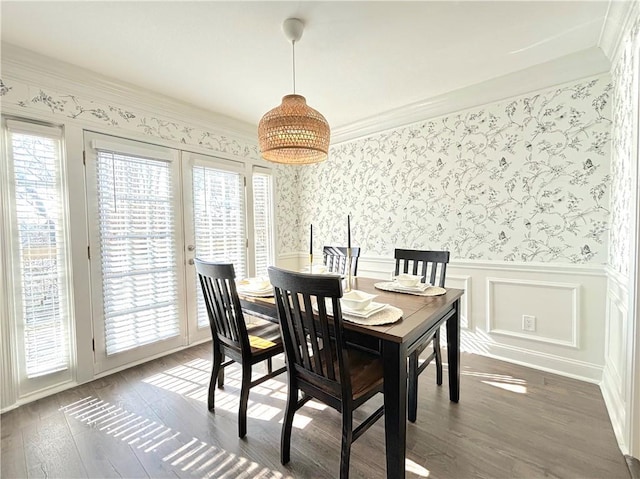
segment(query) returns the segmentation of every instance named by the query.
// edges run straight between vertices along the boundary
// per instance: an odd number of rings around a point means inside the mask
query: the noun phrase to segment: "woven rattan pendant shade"
[[[324,116],[314,109],[308,106],[304,97],[300,95],[292,94],[283,97],[281,105],[267,112],[260,121],[258,127],[259,144],[262,156],[266,160],[278,163],[303,165],[324,161],[327,157],[330,140],[330,128]]]
[[[286,164],[302,165],[320,162],[327,159],[330,140],[330,129],[328,123],[322,114],[307,105],[305,97],[296,94],[295,69],[295,43],[300,40],[304,29],[304,23],[298,18],[289,18],[284,21],[282,28],[285,35],[292,43],[293,61],[293,94],[283,96],[281,105],[267,112],[260,121],[258,127],[259,146],[263,158],[272,162]]]

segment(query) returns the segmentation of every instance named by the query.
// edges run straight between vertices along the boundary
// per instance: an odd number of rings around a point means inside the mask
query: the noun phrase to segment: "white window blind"
[[[135,156],[111,151],[97,150],[97,182],[100,241],[100,259],[102,272],[103,312],[104,316],[106,355],[110,355],[180,335],[178,307],[178,276],[175,237],[175,215],[170,161]]]
[[[244,177],[239,173],[216,169],[210,167],[194,166],[192,171],[193,177],[193,210],[196,254],[198,258],[209,261],[226,262],[233,263],[237,279],[246,277],[246,231]],[[204,327],[209,324],[199,283],[197,283],[198,297],[198,327]]]
[[[15,299],[16,318],[24,355],[20,359],[26,378],[33,378],[69,369],[69,320],[70,302],[67,258],[67,241],[62,176],[61,133],[59,129],[7,121],[9,157],[12,172],[13,214],[17,237],[12,249],[17,269],[14,287],[19,293]]]
[[[256,276],[267,276],[267,267],[273,264],[273,249],[272,230],[274,226],[273,217],[272,190],[272,180],[271,175],[260,173],[254,173],[253,178],[253,194],[254,202],[253,206],[254,218],[255,263]]]

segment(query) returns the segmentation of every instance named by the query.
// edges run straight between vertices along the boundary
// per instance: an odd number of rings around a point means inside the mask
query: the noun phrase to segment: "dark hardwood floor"
[[[237,439],[237,409],[241,369],[234,365],[228,368],[224,390],[216,390],[216,414],[207,411],[206,394],[211,364],[210,344],[205,344],[92,382],[7,412],[0,417],[2,441],[1,478],[144,477],[260,478],[332,478],[338,476],[340,447],[340,414],[312,401],[296,415],[292,437],[291,461],[286,468],[279,463],[280,430],[286,395],[286,374],[250,390],[247,438]],[[432,366],[420,378],[417,424],[408,424],[407,477],[452,478],[630,478],[625,460],[618,448],[598,386],[475,355],[462,354],[461,403],[449,403],[446,376],[443,387],[436,387]],[[385,478],[384,421],[379,421],[352,446],[351,478]],[[356,421],[372,411],[381,402],[373,400],[365,411],[356,412]]]

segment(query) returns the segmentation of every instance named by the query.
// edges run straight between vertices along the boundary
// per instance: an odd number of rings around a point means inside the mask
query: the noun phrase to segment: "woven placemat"
[[[375,288],[386,291],[423,296],[435,296],[442,295],[446,293],[446,289],[440,287],[432,286],[423,291],[410,291],[406,289],[400,289],[395,286],[394,282],[382,282],[374,284]]]
[[[343,320],[362,325],[380,325],[393,323],[401,319],[403,315],[403,311],[396,307],[389,305],[388,306],[366,318],[355,316],[343,311]]]

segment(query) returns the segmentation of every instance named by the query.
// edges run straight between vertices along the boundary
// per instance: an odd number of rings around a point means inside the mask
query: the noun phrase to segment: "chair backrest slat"
[[[245,355],[250,353],[250,347],[246,327],[235,284],[235,272],[232,264],[214,263],[206,262],[196,258],[195,264],[204,298],[214,342],[219,341]]]
[[[335,396],[339,394],[351,394],[350,377],[348,371],[348,358],[343,333],[342,315],[339,299],[342,295],[342,287],[340,278],[333,276],[323,276],[292,272],[274,267],[269,267],[269,276],[274,289],[289,372],[299,382],[304,382]],[[325,300],[329,301],[332,306],[330,316]]]
[[[282,330],[288,331],[290,335],[295,335],[295,339],[293,339],[292,344],[298,345],[301,341],[297,337],[297,333],[298,329],[294,325],[294,319],[296,308],[291,306],[283,308],[282,316],[279,317],[280,325]],[[303,363],[303,357],[298,347],[289,348],[294,359],[293,364],[299,364]],[[288,302],[292,299],[286,298]]]
[[[419,250],[401,249],[396,249],[394,255],[396,261],[395,266],[395,276],[401,273],[410,273],[415,275],[419,274],[422,278],[421,282],[427,282],[427,277],[429,283],[435,286],[445,287],[446,271],[450,256],[450,251]]]
[[[333,365],[336,359],[337,359],[332,352],[333,348],[329,347],[327,348],[323,348],[322,352],[325,365]],[[318,298],[318,312],[319,316],[324,317],[328,316],[326,305],[326,297],[322,297]],[[321,321],[320,323],[321,337],[326,338],[330,337],[328,321]],[[328,367],[325,371],[325,375],[329,380],[334,381],[336,380],[334,367]],[[329,299],[333,302],[338,302],[339,301],[332,298]],[[334,306],[332,303],[332,310],[334,310]]]
[[[338,246],[323,246],[323,260],[324,264],[330,272],[333,272],[346,275],[349,271],[347,263],[347,248]],[[351,247],[351,273],[353,276],[357,276],[358,261],[360,254],[360,247]]]
[[[294,319],[293,323],[294,329],[293,333],[295,336],[297,341],[296,346],[300,353],[301,363],[305,369],[312,369],[310,356],[308,348],[304,338],[306,337],[307,333],[305,330],[303,318],[304,312],[300,304],[300,299],[298,295],[295,294],[291,296],[292,304],[292,314]]]
[[[303,296],[304,312],[304,330],[308,335],[308,342],[311,347],[312,356],[310,358],[311,362],[309,370],[310,369],[317,374],[323,375],[323,370],[321,356],[321,350],[322,348],[319,340],[319,336],[316,331],[316,322],[314,318],[313,309],[310,296],[308,295]]]

